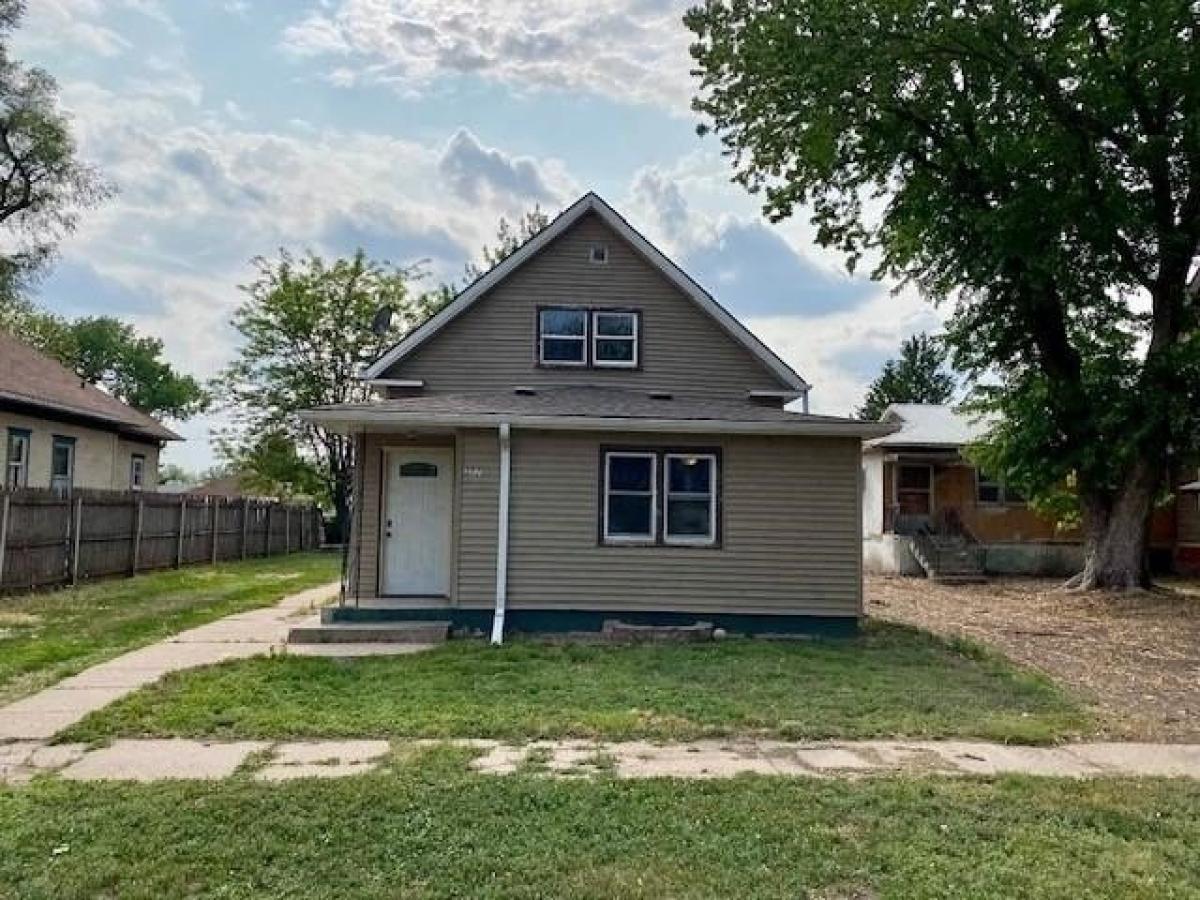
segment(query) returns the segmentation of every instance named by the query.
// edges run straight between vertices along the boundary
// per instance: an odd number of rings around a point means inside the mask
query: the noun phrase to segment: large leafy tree
[[[256,278],[242,288],[246,298],[233,317],[233,325],[244,339],[237,358],[214,383],[214,391],[233,412],[235,425],[221,443],[226,460],[263,483],[286,484],[318,495],[332,506],[341,535],[347,536],[354,455],[352,439],[299,419],[298,411],[315,406],[366,401],[371,388],[358,378],[361,370],[447,300],[446,291],[418,292],[414,284],[423,274],[415,267],[396,267],[370,260],[360,249],[353,257],[329,262],[312,253],[299,258],[283,250],[276,259],[256,258]],[[393,310],[387,328],[371,327],[384,307]]]
[[[1200,337],[1197,300],[1187,281],[1200,233],[1200,8],[1184,0],[1143,0],[1120,4],[1090,0],[774,0],[712,0],[686,14],[702,88],[695,104],[724,142],[741,184],[763,194],[766,213],[776,219],[808,209],[824,244],[842,249],[852,264],[871,254],[878,273],[915,283],[934,299],[954,303],[948,335],[956,363],[979,385],[975,399],[998,416],[989,443],[1007,478],[1035,496],[1074,485],[1087,546],[1078,586],[1128,588],[1147,584],[1146,538],[1153,501],[1176,451],[1196,446],[1200,408]]]
[[[40,309],[23,296],[0,297],[0,326],[32,346],[55,358],[90,383],[102,386],[115,397],[148,414],[183,420],[205,409],[209,398],[196,378],[179,372],[163,358],[164,346],[161,340],[140,334],[129,324],[108,316],[66,319]]]
[[[862,405],[855,414],[862,419],[877,420],[891,403],[911,403],[944,404],[950,400],[955,390],[955,378],[947,368],[948,348],[938,338],[922,333],[910,337],[902,343],[899,357],[885,362],[881,372],[868,388]]]
[[[23,0],[0,0],[0,226],[5,231],[0,257],[0,293],[11,295],[27,285],[53,254],[58,241],[75,228],[79,211],[100,202],[111,190],[95,170],[79,161],[67,117],[59,110],[57,86],[53,78],[42,69],[27,66],[11,58],[8,42],[24,10]]]

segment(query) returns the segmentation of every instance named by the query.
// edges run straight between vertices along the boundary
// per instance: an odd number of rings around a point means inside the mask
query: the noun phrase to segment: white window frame
[[[719,470],[718,455],[711,453],[667,452],[664,457],[663,543],[672,545],[711,546],[717,542],[717,505]],[[670,468],[672,459],[703,459],[709,462],[709,530],[707,535],[679,535],[673,536],[670,532],[669,502],[673,499],[693,500],[703,499],[704,495],[692,492],[672,492],[670,484]]]
[[[561,306],[546,306],[538,309],[537,318],[538,359],[540,365],[548,367],[567,367],[586,368],[589,363],[589,337],[591,318],[587,309],[579,307]],[[543,332],[542,315],[548,312],[568,312],[581,314],[583,318],[583,335],[576,335]],[[581,359],[577,361],[546,359],[545,352],[545,343],[547,339],[577,341],[581,349]]]
[[[138,491],[143,490],[145,485],[145,474],[146,458],[145,454],[135,454],[131,454],[130,463],[130,486],[131,490]]]
[[[7,433],[5,474],[4,487],[9,488],[22,488],[27,487],[32,439],[32,433],[29,429],[10,428]],[[19,447],[22,451],[18,459],[14,461],[11,457],[13,447]],[[13,474],[14,470],[17,474],[14,478]]]
[[[590,322],[592,366],[598,368],[612,368],[635,369],[640,365],[640,316],[636,311],[605,309],[596,309],[591,312]],[[597,352],[597,343],[602,340],[631,341],[633,350],[631,360],[601,360]],[[603,335],[599,333],[598,321],[601,316],[627,316],[632,322],[631,335]]]
[[[609,450],[604,452],[603,539],[606,544],[644,544],[656,542],[658,531],[658,454],[652,451],[641,451]],[[611,462],[614,457],[644,459],[650,461],[650,529],[648,534],[631,535],[627,534],[614,534],[610,532],[609,511],[609,500],[612,495],[645,497],[647,492],[623,490],[614,491],[611,487]]]

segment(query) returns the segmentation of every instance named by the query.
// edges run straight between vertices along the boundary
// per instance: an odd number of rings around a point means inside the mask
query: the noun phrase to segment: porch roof
[[[442,394],[319,407],[302,412],[302,418],[343,433],[411,427],[496,427],[506,422],[512,426],[540,430],[603,430],[834,436],[873,438],[893,432],[895,424],[868,422],[847,418],[798,413],[743,401],[682,398],[671,394],[592,387],[538,388],[501,391]]]

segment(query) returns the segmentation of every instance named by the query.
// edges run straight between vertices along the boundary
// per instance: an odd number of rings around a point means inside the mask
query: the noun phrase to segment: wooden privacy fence
[[[317,549],[321,545],[323,524],[320,510],[314,506],[255,500],[129,492],[74,491],[69,497],[45,490],[0,491],[0,592],[12,592],[78,583],[93,578]]]

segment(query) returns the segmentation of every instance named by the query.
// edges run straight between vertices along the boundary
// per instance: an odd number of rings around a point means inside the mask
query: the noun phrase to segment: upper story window
[[[563,308],[548,308],[539,311],[539,362],[544,365],[565,366],[587,366],[587,347],[588,313],[585,309]]]
[[[635,368],[638,364],[638,316],[636,312],[594,311],[592,317],[593,364],[598,367]]]
[[[28,429],[9,428],[7,440],[5,482],[7,489],[27,487],[30,452],[31,433]]]
[[[551,307],[538,310],[537,359],[540,366],[554,367],[637,368],[640,364],[641,319],[638,311],[566,307]]]
[[[131,456],[130,471],[130,488],[135,491],[144,489],[146,457],[142,454],[134,454]]]
[[[63,493],[70,492],[73,486],[76,442],[74,437],[55,435],[53,439],[51,459],[51,474],[50,485],[52,489]]]

